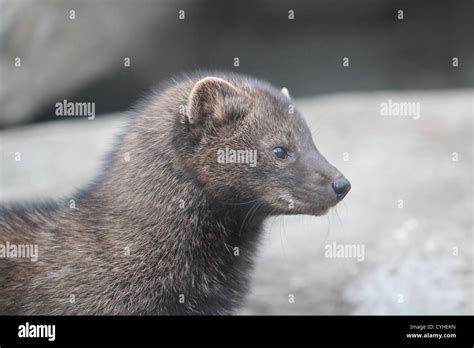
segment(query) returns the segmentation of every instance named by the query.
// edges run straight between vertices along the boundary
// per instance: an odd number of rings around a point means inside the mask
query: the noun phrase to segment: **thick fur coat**
[[[38,244],[38,260],[0,258],[0,314],[125,314],[129,315],[182,314],[229,314],[241,303],[248,288],[250,274],[264,219],[271,214],[323,214],[340,200],[331,187],[331,182],[342,175],[317,152],[305,122],[293,106],[288,94],[255,79],[233,74],[198,74],[171,82],[163,90],[153,93],[136,108],[133,116],[109,157],[102,173],[91,185],[72,197],[50,204],[2,207],[0,214],[0,243]],[[243,163],[217,163],[217,152],[227,147],[233,149],[249,149],[258,151],[258,163],[253,167]],[[272,148],[283,145],[292,155],[285,159],[276,158]],[[75,200],[75,207],[71,207],[70,199]]]

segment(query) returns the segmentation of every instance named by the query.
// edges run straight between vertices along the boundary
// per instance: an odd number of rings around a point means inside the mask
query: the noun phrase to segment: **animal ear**
[[[210,121],[214,124],[224,123],[226,120],[226,100],[239,94],[237,88],[223,79],[215,77],[207,77],[198,81],[194,86],[189,96],[187,106],[187,117],[189,124],[196,125],[203,124]]]
[[[292,99],[291,98],[289,91],[286,87],[284,87],[281,89],[281,93],[287,97],[288,99]]]

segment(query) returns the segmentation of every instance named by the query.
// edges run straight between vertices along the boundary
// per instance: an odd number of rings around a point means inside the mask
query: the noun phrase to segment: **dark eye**
[[[288,159],[289,155],[290,156],[287,149],[283,147],[279,146],[272,148],[272,151],[275,155],[278,158],[283,160]]]

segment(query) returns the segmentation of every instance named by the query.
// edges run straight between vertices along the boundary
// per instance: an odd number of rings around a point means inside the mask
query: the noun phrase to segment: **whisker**
[[[243,229],[247,221],[251,221],[255,213],[258,209],[258,208],[264,204],[264,201],[259,201],[253,205],[252,206],[247,212],[245,216],[239,231],[239,233],[238,235],[240,236]],[[250,218],[250,219],[247,218],[251,217]]]
[[[331,227],[330,216],[328,213],[327,217],[328,222],[328,226],[326,234],[324,239],[323,244],[326,243],[327,240],[329,236]]]
[[[249,201],[245,202],[220,202],[221,204],[236,205],[242,205],[251,203],[261,201],[259,202],[263,202],[263,199],[259,198]]]
[[[347,214],[348,212],[348,208],[349,210],[348,206],[345,201],[342,201],[343,205],[345,209],[345,213]]]
[[[342,231],[344,231],[344,227],[341,219],[338,213],[337,206],[335,208],[335,214],[337,217]]]
[[[284,232],[284,222],[285,216],[283,215],[280,220],[280,240],[283,253],[285,259],[288,264],[288,259],[286,251],[284,247],[284,245],[282,236],[282,232]],[[285,238],[286,240],[286,235]]]
[[[254,204],[253,204],[247,212],[244,218],[240,228],[239,230],[239,234],[238,234],[240,237],[241,233],[241,232],[250,213],[258,203],[258,202]]]

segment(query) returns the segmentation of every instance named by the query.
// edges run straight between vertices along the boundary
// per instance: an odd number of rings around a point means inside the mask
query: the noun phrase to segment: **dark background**
[[[54,35],[44,35],[37,38],[42,44],[39,49],[43,50],[41,62],[31,59],[28,63],[31,69],[24,83],[18,87],[19,93],[4,86],[7,94],[0,102],[0,107],[16,97],[20,105],[30,96],[25,92],[27,82],[38,78],[45,80],[37,88],[34,106],[21,112],[19,118],[7,107],[0,115],[0,126],[7,126],[54,118],[54,103],[63,99],[96,102],[96,114],[125,110],[153,85],[183,72],[199,69],[220,69],[249,74],[268,80],[278,86],[286,86],[296,98],[345,91],[397,89],[437,89],[469,87],[473,86],[472,51],[472,3],[468,1],[388,1],[366,0],[274,1],[266,0],[224,1],[212,0],[190,1],[137,0],[131,1],[60,1],[44,0],[23,8],[14,1],[7,1],[4,6],[20,7],[23,11],[16,11],[17,19],[7,22],[0,37],[2,63],[10,65],[12,59],[25,53],[28,42],[21,35],[39,35],[44,21],[48,21]],[[76,9],[77,17],[72,28],[66,17],[70,8]],[[131,57],[131,68],[123,68],[123,56]],[[459,57],[459,67],[453,72],[451,57]],[[6,71],[6,83],[15,78],[15,71]],[[342,67],[342,57],[350,57],[350,68]],[[81,72],[89,65],[93,66],[86,79]],[[185,9],[186,20],[178,20],[178,12]],[[288,20],[288,10],[295,10],[295,20]],[[240,67],[233,67],[233,57],[240,57]],[[398,9],[404,10],[404,20],[397,20]],[[71,81],[55,89],[58,79]],[[102,55],[104,59],[99,63],[91,61]],[[47,72],[46,76],[36,76],[38,71]],[[34,19],[20,20],[29,14]],[[73,70],[82,77],[73,78]],[[107,23],[108,33],[102,28]]]

